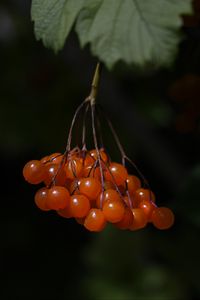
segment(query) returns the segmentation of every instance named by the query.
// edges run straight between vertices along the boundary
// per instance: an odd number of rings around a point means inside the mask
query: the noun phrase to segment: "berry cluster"
[[[123,164],[112,162],[104,149],[87,151],[77,147],[72,150],[63,154],[57,153],[45,157],[40,160],[33,160],[29,162],[24,166],[23,173],[25,180],[32,184],[44,183],[45,187],[40,188],[35,195],[35,203],[42,211],[54,210],[61,216],[65,218],[74,218],[88,230],[97,232],[103,230],[107,222],[111,223],[119,229],[124,229],[135,230],[143,228],[150,222],[159,229],[166,229],[172,226],[174,221],[174,217],[173,213],[169,208],[163,207],[156,207],[154,194],[150,189],[141,187],[141,181],[137,176],[128,174],[127,170]]]
[[[64,154],[56,153],[45,157],[40,160],[33,160],[29,162],[24,166],[23,173],[25,180],[32,184],[37,184],[44,183],[45,186],[39,189],[35,196],[35,203],[42,211],[54,210],[61,216],[65,218],[74,218],[88,230],[98,232],[104,229],[107,223],[111,223],[119,229],[137,230],[145,227],[149,222],[159,229],[166,229],[172,226],[174,222],[174,214],[169,208],[156,206],[155,197],[143,175],[132,161],[128,158],[110,121],[104,113],[105,118],[119,150],[122,160],[122,164],[114,162],[111,160],[103,145],[103,140],[101,134],[101,125],[96,109],[100,108],[95,102],[100,72],[100,66],[98,63],[93,79],[91,93],[78,107],[74,115],[69,132],[66,149]],[[72,132],[78,117],[84,109],[81,143],[80,146],[71,147],[72,139]],[[88,151],[86,145],[86,119],[89,108],[91,112],[91,123],[94,147],[95,149]],[[135,175],[128,174],[125,164],[127,162],[132,164],[140,178]],[[97,136],[96,126],[98,126],[100,137]]]

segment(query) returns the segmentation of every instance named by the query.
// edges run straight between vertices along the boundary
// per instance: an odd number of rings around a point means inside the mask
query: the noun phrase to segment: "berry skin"
[[[79,188],[81,180],[77,179],[76,179],[72,181],[70,185],[69,192],[70,190],[70,194],[77,194],[75,195],[80,194]]]
[[[45,173],[45,169],[43,164],[38,160],[33,160],[31,161],[30,161],[24,166],[23,171],[23,175],[26,181],[27,181],[32,184],[37,184],[41,183],[44,179]]]
[[[107,190],[102,193],[100,193],[96,201],[96,206],[99,208],[101,208],[101,200],[103,204],[104,205],[106,201],[111,201],[115,202],[116,201],[120,201],[120,197],[117,191],[113,189],[109,189]]]
[[[63,155],[60,153],[54,153],[50,155],[49,158],[50,162],[56,164],[62,163],[61,162],[63,158]]]
[[[162,230],[170,228],[174,223],[174,215],[172,211],[169,208],[165,207],[159,207],[154,209],[151,216],[151,220],[154,226],[157,228]]]
[[[88,177],[90,178],[82,178],[80,181],[79,189],[80,193],[86,196],[90,200],[95,200],[99,194],[101,190],[101,186],[100,182],[96,179],[92,177]]]
[[[138,207],[140,202],[144,200],[155,202],[155,196],[152,191],[148,190],[150,189],[139,188],[141,189],[137,189],[134,195],[133,203],[134,207]]]
[[[130,194],[134,194],[136,190],[139,190],[137,189],[141,188],[141,182],[139,178],[137,176],[133,175],[128,175],[126,182],[128,190]]]
[[[61,217],[68,218],[72,218],[72,214],[70,210],[70,207],[68,206],[63,209],[61,209],[57,210],[57,212]]]
[[[125,212],[123,217],[122,220],[116,223],[113,224],[118,228],[123,230],[128,229],[129,229],[133,222],[133,214],[130,208],[125,208]]]
[[[155,208],[155,204],[154,206],[153,203],[147,200],[142,200],[139,204],[138,208],[141,208],[144,212],[148,219],[150,219],[152,213]]]
[[[147,218],[144,212],[141,208],[134,208],[133,210],[132,208],[133,220],[133,221],[129,229],[133,231],[136,230],[141,229],[145,227],[147,223]]]
[[[55,184],[61,186],[65,186],[67,180],[66,175],[63,168],[64,167],[60,168],[59,164],[49,163],[45,166],[45,178],[44,182],[47,186],[50,185],[50,184],[55,177]]]
[[[99,150],[100,157],[103,162],[107,162],[108,158],[104,150],[102,149]],[[96,149],[94,149],[89,152],[90,156],[94,159],[95,162],[98,158],[98,157]]]
[[[109,200],[111,201],[106,201],[103,206],[103,213],[107,221],[112,222],[110,223],[115,223],[121,221],[123,219],[125,211],[125,208],[122,202],[121,201]]]
[[[69,205],[70,196],[68,191],[65,187],[59,186],[55,186],[51,188],[50,188],[48,192],[47,201],[46,199],[47,206],[51,209],[56,210],[63,209]]]
[[[113,182],[113,181],[118,185],[124,185],[125,182],[127,178],[128,174],[126,169],[123,165],[116,163],[111,163],[109,167],[109,170],[106,169],[105,174],[105,179]]]
[[[90,165],[86,167],[84,167],[83,172],[83,176],[86,177],[93,177],[97,179],[100,179],[101,174],[100,172],[100,168],[98,167],[94,167],[94,165]]]
[[[92,208],[89,212],[86,218],[85,219],[84,224],[85,228],[89,230],[90,231],[99,232],[103,230],[106,225],[106,220],[104,215],[101,209]]]
[[[47,205],[46,202],[48,194],[48,189],[44,187],[40,189],[36,192],[34,199],[35,203],[37,206],[39,208],[44,211],[46,211],[50,210]]]
[[[83,173],[83,163],[82,159],[74,158],[72,159],[71,159],[66,163],[65,168],[66,175],[68,179],[72,179],[73,181],[73,179],[81,177]]]
[[[85,217],[88,213],[90,209],[90,203],[87,197],[83,195],[74,195],[70,197],[70,201],[69,205],[70,211],[71,212],[73,217],[77,218],[81,218]]]

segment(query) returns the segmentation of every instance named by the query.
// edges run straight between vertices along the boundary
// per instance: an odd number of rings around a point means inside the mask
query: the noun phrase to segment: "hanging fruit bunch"
[[[96,97],[100,72],[100,64],[97,65],[94,76],[90,95],[80,104],[75,113],[70,127],[66,149],[64,153],[55,153],[44,157],[39,160],[33,160],[27,163],[23,169],[23,175],[26,181],[32,184],[45,184],[35,193],[35,203],[41,210],[46,211],[53,210],[62,217],[67,218],[74,218],[88,230],[97,232],[101,231],[105,228],[107,223],[112,223],[115,227],[134,231],[145,227],[148,223],[152,223],[157,229],[168,229],[174,224],[174,214],[168,207],[158,207],[155,202],[155,196],[145,178],[132,161],[127,157],[116,133],[109,119],[105,116],[106,120],[121,154],[122,159],[122,163],[113,162],[103,145],[101,140],[101,146],[98,138],[96,129],[99,124],[96,112],[97,108]],[[83,121],[81,147],[77,146],[72,149],[71,145],[73,128],[79,117],[81,112],[83,112]],[[93,135],[94,149],[88,150],[86,146],[86,119],[89,109],[91,114],[92,131]],[[133,165],[136,171],[137,175],[128,173],[126,166],[127,162]]]

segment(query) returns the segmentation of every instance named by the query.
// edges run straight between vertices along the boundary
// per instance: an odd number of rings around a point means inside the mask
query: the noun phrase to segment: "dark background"
[[[35,207],[33,199],[37,187],[28,185],[22,178],[22,168],[27,161],[40,158],[51,153],[64,150],[71,119],[76,108],[89,92],[90,84],[96,61],[90,54],[89,49],[81,50],[76,35],[71,34],[63,51],[56,56],[51,50],[45,49],[40,42],[36,42],[33,32],[33,25],[30,20],[30,1],[14,0],[0,1],[0,149],[1,171],[1,251],[1,278],[0,299],[5,300],[25,299],[52,300],[74,299],[103,300],[179,300],[200,298],[199,272],[200,264],[199,258],[200,196],[199,186],[200,182],[199,138],[200,94],[200,56],[199,1],[195,2],[195,17],[185,19],[185,26],[183,30],[186,36],[180,47],[176,62],[170,70],[162,70],[142,75],[122,66],[113,72],[103,71],[98,101],[102,104],[112,120],[128,155],[134,160],[148,179],[160,206],[168,206],[173,209],[176,219],[174,227],[167,231],[159,231],[151,226],[138,232],[123,232],[110,227],[98,234],[90,233],[74,221],[62,219],[55,214],[41,212]],[[107,147],[113,159],[118,159],[116,148],[107,127],[103,131]]]

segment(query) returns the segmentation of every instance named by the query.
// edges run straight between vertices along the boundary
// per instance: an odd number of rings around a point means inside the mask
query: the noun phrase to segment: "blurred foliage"
[[[163,69],[156,73],[151,71],[144,78],[120,65],[113,74],[103,71],[98,101],[102,104],[112,120],[129,156],[133,158],[148,179],[156,195],[159,205],[167,205],[174,210],[176,217],[175,227],[165,232],[157,231],[152,227],[136,232],[122,232],[109,227],[100,234],[92,234],[71,220],[65,220],[52,213],[45,214],[34,207],[33,196],[37,188],[28,186],[24,181],[21,172],[24,164],[29,160],[57,151],[63,151],[66,143],[67,133],[73,113],[77,105],[87,96],[95,62],[91,57],[88,48],[80,52],[76,36],[70,34],[68,44],[57,57],[35,40],[29,14],[31,2],[19,0],[2,0],[0,4],[0,44],[1,74],[0,97],[0,153],[2,172],[1,216],[2,224],[1,246],[2,254],[2,287],[0,291],[0,299],[5,300],[25,299],[52,300],[74,299],[101,300],[182,300],[187,299],[196,300],[200,298],[199,277],[200,262],[199,257],[200,248],[199,237],[200,203],[199,187],[200,179],[199,106],[200,40],[199,1],[194,1],[195,15],[184,19],[185,25],[183,30],[187,38],[180,46],[178,58],[172,70]],[[103,122],[103,133],[106,146],[114,159],[119,157],[107,128]],[[184,114],[184,128],[177,125],[180,114]]]

